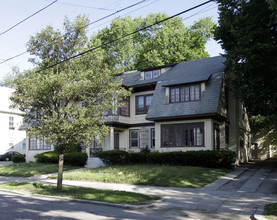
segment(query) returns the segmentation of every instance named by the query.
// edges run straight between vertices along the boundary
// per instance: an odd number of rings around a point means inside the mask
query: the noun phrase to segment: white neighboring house
[[[25,154],[26,152],[26,134],[25,130],[20,129],[23,122],[22,112],[16,109],[11,109],[10,106],[11,102],[9,98],[14,90],[14,89],[9,88],[5,87],[0,87],[0,122],[1,120],[0,129],[0,135],[1,135],[0,139],[1,143],[0,148],[0,154],[2,154],[8,151],[16,151],[20,153]]]

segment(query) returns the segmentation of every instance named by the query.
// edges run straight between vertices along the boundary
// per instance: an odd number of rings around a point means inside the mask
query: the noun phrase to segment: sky
[[[49,24],[56,29],[61,29],[66,15],[71,21],[78,15],[87,15],[91,23],[113,13],[114,15],[89,26],[88,29],[88,35],[95,33],[99,30],[109,25],[112,19],[118,17],[132,16],[133,17],[145,16],[150,13],[156,13],[160,12],[165,13],[169,16],[173,15],[205,2],[207,0],[146,0],[135,6],[126,10],[118,12],[120,10],[141,1],[142,0],[57,0],[54,4],[50,5],[55,0],[11,0],[7,1],[1,0],[0,7],[0,63],[10,58],[26,52],[26,44],[31,36],[33,36]],[[190,26],[195,21],[202,17],[211,17],[216,23],[218,20],[218,14],[217,5],[214,1],[201,7],[184,14],[180,16],[186,26]],[[0,64],[0,81],[11,72],[12,67],[17,66],[21,71],[32,68],[32,64],[28,60],[30,54],[26,53],[15,58]],[[223,52],[219,44],[213,40],[210,40],[205,47],[210,56],[216,56]]]

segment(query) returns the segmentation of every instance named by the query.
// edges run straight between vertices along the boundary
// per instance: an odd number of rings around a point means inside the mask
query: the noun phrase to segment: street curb
[[[164,198],[162,198],[154,202],[146,204],[139,205],[131,204],[123,204],[106,202],[96,201],[80,199],[71,198],[67,197],[55,196],[46,195],[36,194],[27,193],[15,190],[1,189],[0,190],[1,191],[8,192],[16,194],[23,195],[31,197],[40,197],[45,198],[54,199],[62,201],[78,202],[83,203],[98,205],[104,205],[108,206],[121,208],[136,209],[150,208],[155,207],[163,202]]]

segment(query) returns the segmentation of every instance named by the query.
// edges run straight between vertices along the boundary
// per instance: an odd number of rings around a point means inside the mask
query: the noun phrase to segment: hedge
[[[103,151],[98,153],[98,157],[106,164],[111,165],[122,165],[130,163],[130,154],[128,152],[120,150],[111,150],[109,151]]]
[[[86,165],[86,162],[88,157],[86,153],[78,152],[73,152],[71,153],[65,153],[64,156],[64,164],[75,166],[82,166]],[[49,152],[45,152],[40,154],[35,155],[36,161],[36,162],[41,163],[58,163],[59,154],[58,152],[50,151]]]
[[[25,155],[13,155],[11,159],[13,161],[11,162],[18,163],[24,163],[25,161]]]
[[[151,164],[170,165],[193,166],[197,166],[213,168],[231,168],[236,159],[236,152],[224,150],[220,151],[213,151],[209,150],[178,152],[155,152],[147,153],[143,152],[135,153],[129,153],[125,151],[115,150],[110,151],[104,151],[99,153],[98,156],[103,162],[109,165],[119,165],[132,164]]]

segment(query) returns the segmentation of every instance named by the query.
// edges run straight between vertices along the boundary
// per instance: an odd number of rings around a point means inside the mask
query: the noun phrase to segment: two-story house
[[[224,63],[225,59],[221,56],[184,62],[176,64],[168,65],[136,71],[126,72],[118,75],[122,80],[122,85],[132,89],[132,94],[129,98],[125,100],[125,106],[112,112],[106,118],[106,124],[110,129],[109,135],[103,140],[92,144],[91,148],[101,148],[104,150],[118,149],[137,152],[146,147],[154,151],[164,152],[169,151],[210,150],[230,149],[238,153],[237,162],[246,162],[250,157],[250,145],[251,141],[249,121],[245,107],[237,100],[233,97],[228,85],[228,79]]]
[[[1,120],[0,129],[1,145],[0,150],[0,154],[3,154],[8,151],[16,151],[20,153],[25,154],[26,144],[26,132],[23,130],[21,130],[21,126],[23,122],[23,113],[17,109],[13,109],[9,107],[11,103],[9,99],[11,95],[14,90],[10,88],[4,87],[0,87],[0,122]]]

